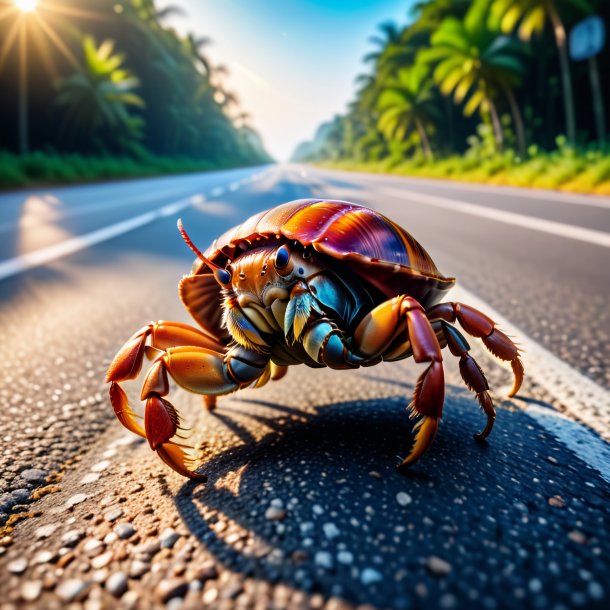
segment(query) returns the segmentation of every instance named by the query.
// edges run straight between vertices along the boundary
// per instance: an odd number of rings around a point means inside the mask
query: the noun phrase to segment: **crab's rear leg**
[[[474,435],[475,439],[481,441],[487,438],[492,431],[496,416],[495,409],[491,397],[488,392],[489,388],[487,381],[483,372],[476,361],[469,353],[470,347],[467,341],[456,328],[443,321],[441,323],[441,329],[448,348],[453,355],[460,358],[459,364],[459,368],[462,378],[469,389],[474,392],[479,403],[487,418],[487,422],[485,427],[481,432]]]
[[[484,344],[491,353],[502,360],[510,362],[514,376],[513,386],[508,395],[512,397],[518,392],[523,381],[524,371],[518,348],[509,337],[497,328],[495,322],[483,313],[470,306],[455,302],[445,302],[432,307],[426,312],[430,321],[443,320],[452,324],[457,320],[465,331],[470,335],[476,338],[481,338]]]
[[[418,363],[425,363],[429,365],[418,379],[410,406],[413,416],[422,416],[415,429],[415,441],[409,454],[397,467],[402,470],[406,469],[421,457],[429,447],[434,439],[442,413],[444,398],[444,375],[440,345],[422,306],[412,297],[400,296],[383,303],[377,307],[362,320],[354,334],[357,353],[373,357],[383,354],[401,330],[406,331],[404,338],[409,340],[414,360]]]

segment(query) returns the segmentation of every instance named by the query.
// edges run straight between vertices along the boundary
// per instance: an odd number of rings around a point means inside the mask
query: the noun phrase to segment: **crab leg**
[[[414,298],[402,295],[382,303],[365,316],[354,332],[354,348],[348,345],[339,331],[323,318],[315,322],[303,335],[303,345],[311,357],[332,368],[352,368],[380,360],[385,351],[397,335],[404,332],[410,343],[414,359],[418,363],[427,363],[428,366],[418,379],[410,407],[413,416],[422,416],[416,427],[415,441],[408,456],[398,465],[399,470],[407,468],[424,454],[434,439],[442,412],[444,397],[444,375],[440,345],[422,306]]]
[[[467,341],[456,328],[443,321],[441,323],[441,329],[450,352],[456,357],[460,357],[459,366],[460,372],[463,379],[468,388],[475,393],[478,401],[487,418],[487,422],[483,431],[474,435],[475,440],[483,441],[491,432],[495,421],[496,415],[492,399],[488,392],[489,388],[487,381],[483,372],[476,361],[469,354],[470,347]]]
[[[169,374],[180,387],[192,392],[207,395],[216,395],[230,393],[255,381],[265,370],[269,361],[268,357],[239,346],[232,348],[227,354],[196,346],[169,347],[153,364],[144,381],[140,398],[146,401],[144,428],[146,437],[150,445],[169,466],[184,476],[200,479],[204,477],[192,471],[197,462],[183,450],[192,448],[177,444],[171,440],[180,428],[180,418],[172,404],[164,398],[169,392]]]
[[[519,390],[523,381],[524,369],[519,354],[519,350],[510,338],[497,328],[494,321],[484,314],[470,306],[455,302],[445,302],[432,307],[426,312],[430,321],[443,320],[452,324],[457,320],[467,333],[472,336],[481,339],[489,351],[499,359],[510,362],[514,376],[514,383],[508,397],[513,397]]]
[[[359,353],[363,353],[370,357],[383,354],[396,335],[396,331],[406,319],[406,329],[414,360],[418,363],[430,363],[418,379],[413,396],[413,400],[409,407],[413,417],[422,416],[415,429],[415,442],[409,454],[398,466],[399,470],[404,470],[414,463],[424,454],[431,444],[438,428],[438,421],[441,417],[444,400],[444,375],[440,345],[422,306],[412,297],[400,296],[383,303],[370,312],[362,321],[356,329],[354,337]]]

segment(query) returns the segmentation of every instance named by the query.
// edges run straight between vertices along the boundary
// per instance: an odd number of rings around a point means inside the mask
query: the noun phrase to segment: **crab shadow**
[[[395,396],[330,404],[305,411],[274,402],[236,399],[213,414],[244,443],[218,454],[204,466],[209,479],[205,486],[186,482],[174,499],[184,524],[225,568],[272,583],[280,582],[305,592],[339,596],[354,603],[398,604],[402,586],[395,579],[397,570],[422,570],[422,578],[427,578],[419,560],[404,553],[403,546],[414,544],[424,516],[443,522],[445,505],[451,503],[462,488],[458,474],[469,457],[486,455],[488,448],[472,442],[471,433],[481,427],[480,415],[468,394],[457,390],[434,446],[426,457],[404,477],[396,471],[397,454],[405,455],[409,447],[412,422],[407,418],[405,397]],[[255,431],[263,424],[271,431],[256,442]],[[366,583],[367,568],[380,582]],[[390,543],[400,538],[401,544]]]

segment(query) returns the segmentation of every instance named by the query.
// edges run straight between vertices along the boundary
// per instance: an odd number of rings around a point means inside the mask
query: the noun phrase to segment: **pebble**
[[[86,596],[90,587],[90,583],[77,579],[69,579],[62,582],[56,587],[55,592],[64,602],[82,601]]]
[[[97,556],[91,560],[91,566],[96,569],[100,569],[105,567],[109,565],[112,560],[113,556],[113,551],[108,551]]]
[[[62,546],[69,548],[73,548],[77,545],[80,540],[84,538],[85,534],[84,530],[70,530],[62,535]]]
[[[406,506],[412,503],[412,498],[408,493],[404,492],[399,492],[396,496],[396,500],[400,506]]]
[[[273,505],[266,509],[265,516],[266,519],[275,521],[282,520],[286,517],[287,514],[285,510],[282,508]]]
[[[345,565],[349,565],[353,563],[353,555],[351,552],[347,551],[340,551],[337,555],[337,559],[339,563],[341,563]]]
[[[20,590],[21,598],[25,601],[31,602],[37,600],[41,593],[42,589],[42,581],[26,581],[21,584]]]
[[[565,501],[560,495],[556,495],[551,497],[548,499],[548,504],[551,506],[559,508],[563,508],[567,505]]]
[[[87,540],[83,546],[83,550],[88,557],[93,557],[100,554],[103,549],[103,543],[97,539],[94,538]]]
[[[178,578],[169,578],[161,581],[156,588],[156,592],[163,602],[166,602],[174,598],[179,597],[181,598],[185,596],[188,590],[188,583],[186,580]]]
[[[114,529],[115,533],[122,539],[127,539],[134,535],[136,531],[133,525],[129,523],[119,523]]]
[[[150,563],[135,559],[131,564],[129,572],[129,576],[132,578],[138,578],[142,576],[150,570]]]
[[[43,550],[36,553],[34,557],[32,562],[34,565],[38,565],[52,562],[57,560],[58,557],[56,553],[47,550]]]
[[[122,596],[127,590],[128,586],[128,582],[126,574],[120,571],[114,573],[109,576],[105,583],[105,587],[113,596],[118,598]]]
[[[117,508],[107,512],[104,516],[105,520],[109,522],[113,522],[123,516],[124,512],[121,508]]]
[[[577,530],[573,530],[568,533],[568,537],[571,541],[576,543],[579,544],[585,544],[587,541],[586,536],[581,532]]]
[[[166,528],[161,534],[159,539],[160,541],[160,547],[163,548],[171,549],[179,539],[180,539],[181,535],[171,528]]]
[[[44,526],[38,527],[35,531],[35,538],[40,539],[47,538],[53,534],[58,527],[58,524],[49,524]]]
[[[203,603],[207,605],[212,603],[215,602],[218,597],[218,589],[216,588],[209,588],[204,594],[202,599]]]
[[[86,473],[82,478],[80,482],[82,484],[88,484],[93,483],[98,481],[100,477],[99,473]]]
[[[325,535],[327,539],[331,540],[340,535],[340,531],[334,523],[327,523],[323,525],[323,530]]]
[[[376,570],[372,568],[366,568],[362,570],[360,578],[362,583],[365,585],[367,585],[382,581],[383,577],[381,573]]]
[[[88,495],[83,493],[79,493],[72,496],[65,502],[65,506],[68,510],[88,499]]]
[[[29,501],[31,493],[29,489],[19,488],[14,490],[10,494],[11,498],[17,503],[21,504]]]
[[[28,562],[26,558],[19,558],[10,562],[7,567],[9,571],[13,574],[19,575],[23,573],[27,570],[28,566]]]
[[[328,568],[332,568],[333,564],[333,560],[332,556],[329,552],[323,551],[319,551],[315,553],[314,560],[315,564],[321,567]]]
[[[427,568],[433,575],[438,576],[445,576],[450,573],[452,568],[450,563],[443,559],[436,556],[432,556],[427,559],[426,564]]]
[[[368,475],[374,478],[381,479],[382,477],[381,473],[377,472],[379,471],[372,470],[368,473]]]
[[[110,465],[112,463],[108,460],[103,460],[91,466],[90,471],[96,473],[100,473],[107,469]]]
[[[32,468],[31,469],[27,469],[21,472],[20,476],[25,480],[32,483],[36,483],[44,481],[47,477],[49,473],[45,470]]]

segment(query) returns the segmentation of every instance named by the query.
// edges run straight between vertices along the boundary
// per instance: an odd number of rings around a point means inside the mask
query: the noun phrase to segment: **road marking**
[[[552,397],[561,403],[570,417],[584,424],[586,428],[574,422],[569,426],[566,422],[566,417],[557,411],[524,405],[518,398],[513,399],[518,406],[577,455],[582,460],[597,470],[606,481],[610,482],[610,451],[607,444],[587,428],[595,431],[606,441],[610,441],[610,431],[607,423],[610,419],[610,392],[568,365],[536,342],[478,297],[461,287],[455,287],[450,294],[450,298],[470,305],[480,310],[493,319],[503,331],[514,338],[523,350],[523,358],[526,376],[532,379]],[[573,433],[577,426],[581,429],[578,438]],[[508,363],[500,362],[506,368],[510,370]],[[588,439],[586,443],[578,443],[584,438]],[[598,449],[602,446],[606,449],[602,452]]]
[[[588,229],[554,221],[547,220],[531,216],[484,207],[455,199],[423,194],[405,190],[382,188],[382,192],[404,199],[412,200],[421,203],[485,218],[525,228],[572,239],[604,247],[610,247],[610,233]]]
[[[522,198],[529,198],[540,199],[548,202],[552,205],[556,203],[582,205],[610,209],[610,197],[592,194],[583,194],[545,189],[537,189],[529,187],[522,187],[502,185],[488,185],[451,179],[433,179],[393,174],[385,174],[366,172],[356,172],[360,178],[364,177],[371,182],[387,182],[389,178],[394,183],[421,185],[427,185],[438,188],[447,188],[465,191],[475,191],[484,192],[492,196],[496,193]],[[355,172],[348,170],[331,170],[309,167],[321,173],[336,173],[354,176]]]
[[[160,218],[174,214],[195,203],[201,201],[201,195],[197,195],[162,207],[89,233],[71,238],[57,244],[10,259],[0,263],[0,280],[19,274],[27,270],[66,256],[134,230],[148,224]]]
[[[0,280],[14,276],[30,269],[64,257],[131,231],[153,222],[158,219],[171,216],[190,206],[202,203],[206,198],[201,194],[196,194],[145,213],[86,234],[74,237],[57,244],[28,253],[0,262]],[[212,197],[225,192],[224,187],[217,187],[211,190]],[[267,174],[269,169],[254,175],[253,181],[260,179]]]

